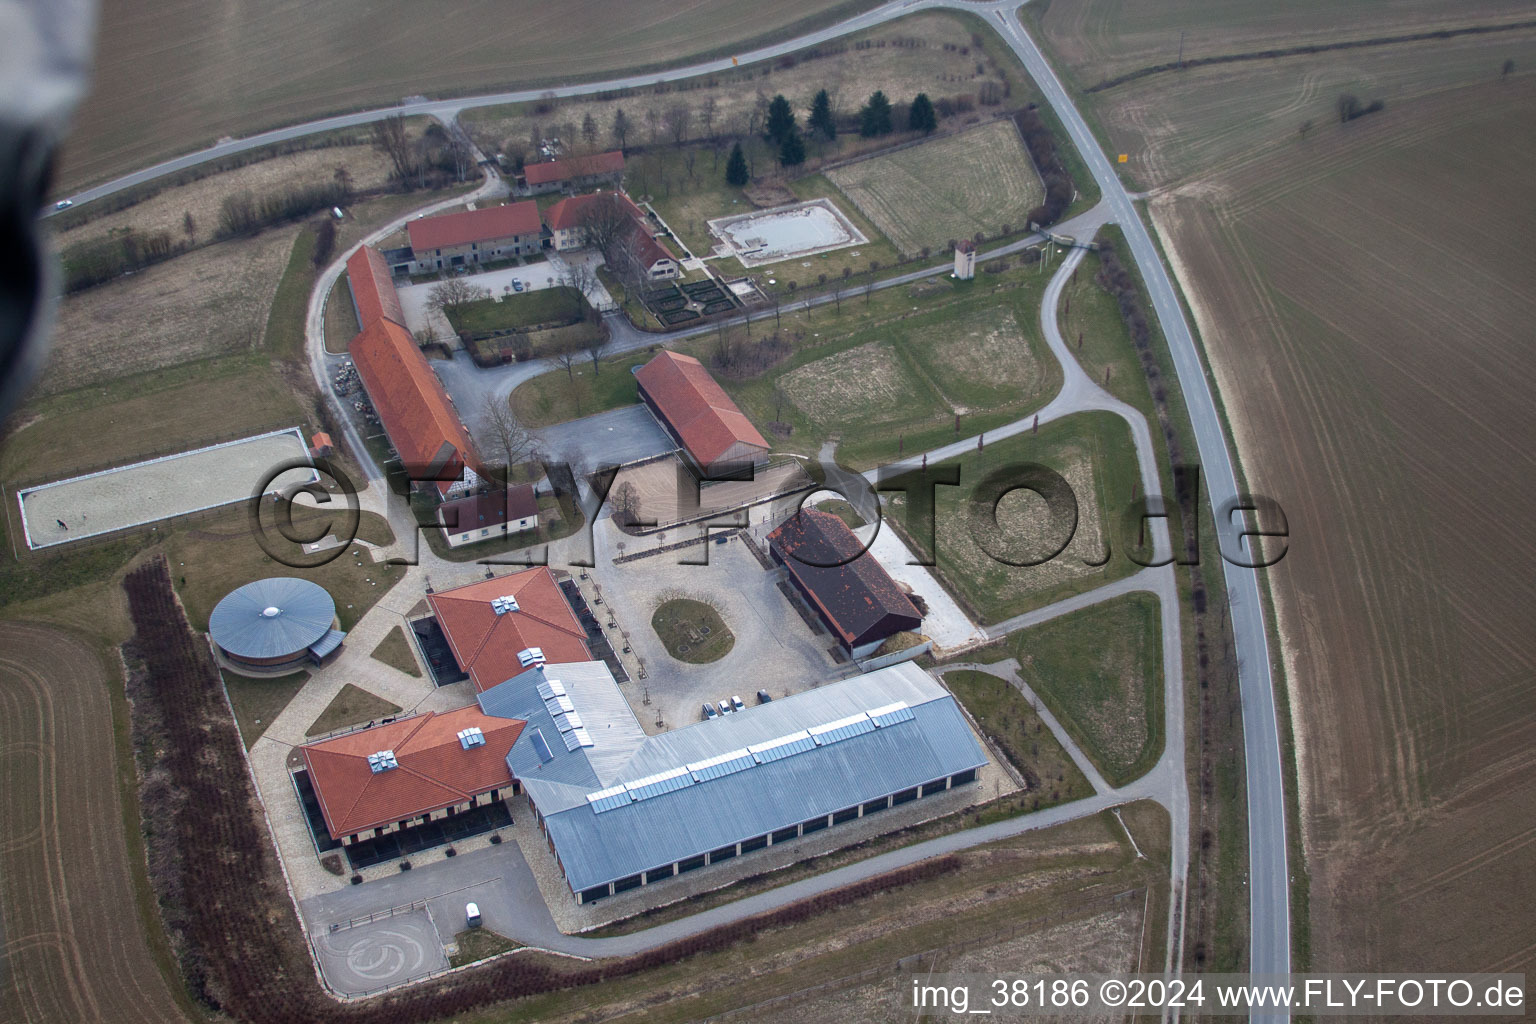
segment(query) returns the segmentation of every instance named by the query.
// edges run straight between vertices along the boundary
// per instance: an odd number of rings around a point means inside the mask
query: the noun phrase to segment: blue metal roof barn
[[[213,610],[209,623],[209,633],[221,651],[234,660],[270,665],[307,656],[312,647],[326,640],[334,651],[342,634],[331,629],[335,614],[335,603],[325,589],[307,580],[289,577],[274,577],[249,583],[226,595]]]

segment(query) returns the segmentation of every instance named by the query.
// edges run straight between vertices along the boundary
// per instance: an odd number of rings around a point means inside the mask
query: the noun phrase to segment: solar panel
[[[877,728],[867,713],[861,713],[808,729],[808,731],[819,745],[823,745],[836,742],[873,731]]]
[[[560,732],[568,732],[574,729],[575,725],[570,722],[569,716],[563,713],[559,713],[552,716],[552,720]]]
[[[589,732],[585,728],[579,727],[572,731],[569,735],[575,737],[579,746],[584,747],[593,747],[595,744]]]
[[[630,804],[633,798],[629,790],[621,785],[588,794],[586,798],[595,813],[603,813]]]
[[[543,734],[538,728],[534,728],[531,733],[530,743],[542,763],[547,763],[552,760],[554,756]]]
[[[555,692],[548,682],[540,682],[536,688],[538,694],[541,700],[548,701],[555,697]]]
[[[694,778],[687,767],[673,769],[627,783],[626,787],[634,796],[637,801],[651,798],[682,789],[694,784]]]
[[[555,696],[565,696],[568,692],[560,679],[549,679],[547,684],[552,692]]]
[[[914,720],[915,715],[905,702],[897,702],[880,708],[869,710],[868,715],[877,727],[883,727]]]
[[[749,746],[748,750],[754,755],[759,763],[767,763],[813,749],[816,745],[815,741],[806,730],[802,730],[761,744]]]
[[[755,766],[757,762],[749,751],[743,748],[686,765],[697,781],[702,782],[732,774]]]
[[[545,701],[545,706],[551,715],[557,714],[561,712],[569,713],[574,711],[574,705],[568,696],[557,696]]]
[[[575,751],[581,744],[577,738],[575,729],[560,734],[568,751]]]

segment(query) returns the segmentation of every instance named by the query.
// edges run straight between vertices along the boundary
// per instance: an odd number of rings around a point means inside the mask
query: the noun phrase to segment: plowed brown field
[[[185,1019],[149,948],[140,923],[126,845],[108,686],[120,686],[88,644],[58,628],[28,623],[0,622],[0,801],[0,818],[7,826],[0,843],[0,1020],[60,1024],[161,1024]]]
[[[1443,969],[1528,971],[1536,967],[1536,920],[1527,912],[1536,864],[1536,654],[1536,542],[1525,520],[1536,499],[1536,359],[1529,344],[1536,308],[1530,252],[1536,217],[1528,192],[1536,159],[1536,79],[1528,76],[1440,91],[1316,137],[1277,156],[1186,181],[1154,201],[1152,213],[1195,311],[1253,490],[1279,498],[1290,520],[1290,554],[1271,574],[1298,738],[1304,835],[1312,877],[1312,967],[1321,970]]]

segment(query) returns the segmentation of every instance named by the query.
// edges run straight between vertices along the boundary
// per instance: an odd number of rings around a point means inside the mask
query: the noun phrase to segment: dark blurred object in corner
[[[0,262],[0,423],[9,416],[41,366],[53,320],[56,270],[39,229],[38,217],[44,207],[56,151],[66,132],[69,118],[87,89],[97,10],[95,0],[0,0],[0,251],[12,257]]]

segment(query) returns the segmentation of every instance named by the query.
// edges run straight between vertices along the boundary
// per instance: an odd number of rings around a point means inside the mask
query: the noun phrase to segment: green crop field
[[[941,249],[951,240],[970,238],[979,232],[992,236],[1022,229],[1027,212],[1043,199],[1043,187],[1014,125],[1002,120],[886,155],[873,157],[827,171],[826,176],[908,256],[926,248]]]

